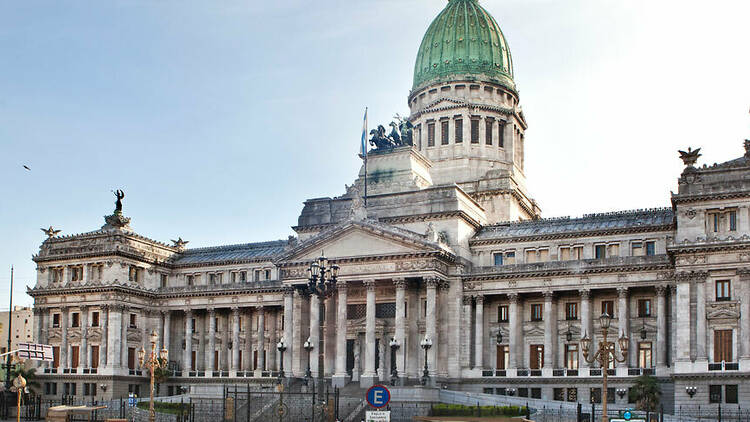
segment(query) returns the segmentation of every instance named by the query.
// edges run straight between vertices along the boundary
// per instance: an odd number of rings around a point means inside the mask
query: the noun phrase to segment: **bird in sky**
[[[23,165],[23,168],[29,171],[31,170],[30,167],[26,166],[28,165]]]

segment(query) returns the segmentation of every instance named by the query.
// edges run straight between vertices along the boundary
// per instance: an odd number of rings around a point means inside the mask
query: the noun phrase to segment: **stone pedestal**
[[[412,191],[429,187],[433,185],[432,179],[429,171],[431,164],[422,154],[412,147],[406,146],[382,151],[372,151],[367,158],[367,181],[368,195],[383,193],[388,193]],[[360,192],[364,192],[364,167],[363,165],[356,184]]]

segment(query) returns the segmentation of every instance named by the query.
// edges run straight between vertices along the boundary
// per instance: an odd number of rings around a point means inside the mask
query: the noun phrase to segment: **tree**
[[[167,361],[163,359],[159,358],[160,364],[162,364],[154,369],[154,381],[156,385],[155,388],[157,395],[159,390],[159,385],[167,381],[169,377],[171,371],[167,367]]]
[[[630,390],[629,396],[630,400],[636,402],[638,410],[649,411],[653,412],[657,410],[660,402],[661,392],[656,377],[649,375],[642,375],[636,378],[634,385]]]

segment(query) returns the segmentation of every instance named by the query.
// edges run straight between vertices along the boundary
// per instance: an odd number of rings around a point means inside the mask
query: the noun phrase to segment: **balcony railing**
[[[531,370],[530,371],[530,376],[538,377],[542,376],[542,371],[538,369],[533,369]]]
[[[739,371],[739,362],[721,362],[719,363],[708,363],[708,371]]]
[[[518,369],[517,372],[517,376],[529,376],[530,372],[528,369]]]

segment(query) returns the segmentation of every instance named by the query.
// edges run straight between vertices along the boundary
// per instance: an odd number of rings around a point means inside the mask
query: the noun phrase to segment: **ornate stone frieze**
[[[710,320],[736,320],[740,318],[740,310],[738,302],[710,302],[706,304],[706,317]]]

